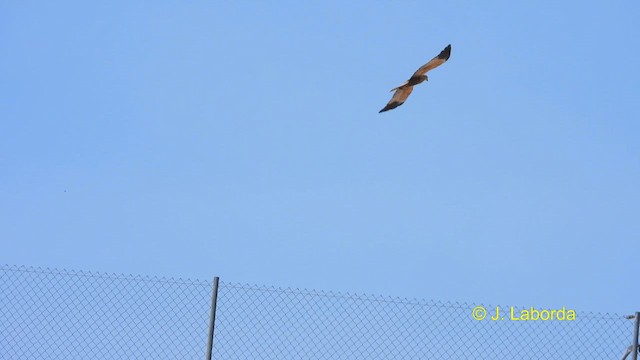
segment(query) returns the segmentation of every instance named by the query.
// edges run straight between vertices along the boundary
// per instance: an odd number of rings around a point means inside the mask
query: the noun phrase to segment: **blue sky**
[[[508,1],[464,2],[239,2],[15,1],[0,4],[0,263],[208,279],[216,274],[229,281],[451,300],[626,313],[638,310],[637,255],[640,233],[640,148],[639,69],[640,3],[631,0],[606,2],[548,1],[525,3]],[[429,74],[430,81],[418,86],[403,107],[378,115],[390,97],[389,91],[449,44],[453,44],[450,61]]]

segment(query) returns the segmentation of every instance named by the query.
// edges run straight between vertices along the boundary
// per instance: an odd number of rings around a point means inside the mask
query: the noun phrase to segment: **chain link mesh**
[[[485,306],[489,316],[480,322],[471,316],[475,305],[463,303],[405,299],[380,296],[368,296],[308,290],[274,288],[221,282],[219,288],[214,353],[218,359],[412,359],[620,359],[632,339],[633,322],[618,314],[576,313],[576,321],[511,321],[508,306],[500,306],[505,320],[491,321],[490,316],[495,315],[495,306]],[[514,316],[523,316],[519,308],[514,308]]]
[[[0,359],[187,359],[200,359],[204,357],[207,342],[212,282],[96,273],[9,266],[0,266]]]
[[[218,293],[213,359],[241,359],[520,359],[620,359],[631,342],[634,323],[621,315],[579,312],[575,320],[515,321],[509,319],[509,306],[500,306],[504,320],[492,321],[496,306],[486,305],[487,318],[479,322],[471,316],[476,304],[409,299],[247,285],[221,281]],[[0,265],[0,359],[201,359],[206,353],[212,282],[46,269]],[[517,315],[524,308],[513,308]]]

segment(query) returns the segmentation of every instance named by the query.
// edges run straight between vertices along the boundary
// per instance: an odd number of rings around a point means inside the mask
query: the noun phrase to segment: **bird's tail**
[[[399,86],[394,88],[391,90],[389,91],[392,92],[398,90],[398,89],[403,87],[409,83],[409,81],[406,81],[406,82]]]

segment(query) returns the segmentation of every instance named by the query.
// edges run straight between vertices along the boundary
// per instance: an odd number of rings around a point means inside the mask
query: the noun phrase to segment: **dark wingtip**
[[[394,106],[390,106],[388,103],[384,108],[379,111],[379,113],[385,112],[394,108],[396,107]]]
[[[445,60],[448,60],[450,56],[451,50],[451,45],[449,44],[438,56],[438,58]]]
[[[401,103],[397,102],[393,102],[388,104],[385,107],[379,111],[379,113],[384,112],[389,110],[394,109],[399,106],[403,104],[403,102]]]

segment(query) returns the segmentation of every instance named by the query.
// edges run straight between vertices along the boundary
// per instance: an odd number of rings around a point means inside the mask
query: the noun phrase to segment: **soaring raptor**
[[[403,84],[391,90],[391,91],[395,91],[394,95],[385,107],[379,111],[379,113],[393,109],[403,104],[412,92],[415,85],[419,84],[428,79],[426,73],[431,70],[443,64],[449,59],[451,51],[451,45],[448,45],[445,49],[440,52],[440,54],[421,67]]]

